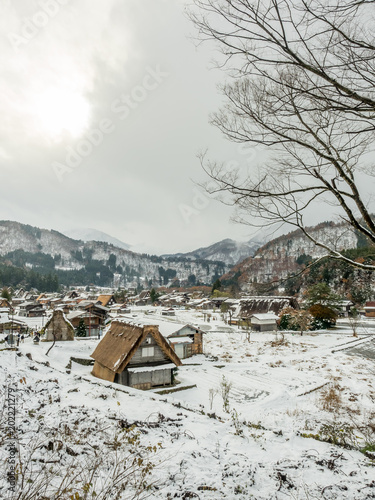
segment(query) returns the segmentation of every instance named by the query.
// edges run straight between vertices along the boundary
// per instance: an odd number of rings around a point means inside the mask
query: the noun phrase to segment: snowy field
[[[29,338],[21,345],[18,352],[7,350],[0,351],[2,411],[0,456],[2,471],[0,482],[0,498],[19,499],[141,498],[164,499],[180,498],[215,499],[375,499],[375,389],[375,361],[360,353],[373,351],[375,323],[366,320],[359,330],[359,337],[354,339],[350,327],[342,323],[335,331],[301,335],[295,334],[252,333],[248,342],[245,332],[224,324],[219,313],[206,324],[202,313],[179,310],[171,321],[195,324],[208,331],[204,338],[204,354],[187,359],[177,373],[179,392],[140,391],[95,379],[90,375],[91,367],[71,362],[71,357],[88,359],[98,342],[95,338],[57,343],[47,358],[48,343],[33,345]],[[16,442],[18,467],[15,493],[10,492],[8,478],[11,442]],[[6,435],[12,396],[16,390],[16,434]],[[146,315],[148,320],[160,318],[158,312]],[[132,313],[142,316],[139,310]]]

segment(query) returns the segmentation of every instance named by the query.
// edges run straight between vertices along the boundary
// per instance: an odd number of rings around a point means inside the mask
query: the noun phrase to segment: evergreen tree
[[[79,324],[77,328],[76,329],[76,335],[79,337],[86,337],[86,328],[85,323],[83,318],[81,318],[79,322]]]
[[[1,292],[1,298],[7,299],[9,301],[11,300],[11,296],[10,292],[8,288],[4,287]]]
[[[305,292],[306,306],[310,307],[317,304],[326,306],[330,308],[335,310],[339,309],[342,299],[338,294],[334,293],[330,287],[326,283],[322,282],[312,286]]]
[[[322,282],[323,283],[318,283],[307,290],[305,294],[306,300],[306,305],[308,308],[314,319],[312,326],[315,329],[329,328],[335,325],[342,299],[342,298],[331,290],[331,289],[326,283]]]
[[[216,280],[213,285],[212,288],[211,293],[213,294],[215,290],[220,290],[220,289],[222,285],[220,279],[216,279]]]
[[[154,288],[152,288],[150,292],[150,297],[153,304],[158,299],[160,295],[158,294]]]

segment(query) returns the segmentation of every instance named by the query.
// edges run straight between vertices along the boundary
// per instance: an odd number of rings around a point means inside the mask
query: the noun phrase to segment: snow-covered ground
[[[141,391],[102,381],[91,376],[91,367],[70,362],[70,357],[88,359],[99,340],[88,339],[57,343],[47,358],[46,353],[51,343],[33,345],[29,338],[15,351],[0,351],[0,370],[3,405],[0,447],[1,474],[0,498],[133,498],[146,483],[151,488],[141,494],[157,499],[179,498],[220,499],[375,499],[375,462],[358,450],[375,443],[375,362],[360,355],[360,344],[375,344],[371,337],[352,338],[349,326],[342,323],[335,331],[301,336],[287,332],[284,339],[272,333],[252,333],[248,343],[245,332],[226,326],[218,312],[206,324],[204,314],[176,309],[176,316],[165,320],[195,324],[208,331],[204,339],[205,354],[186,359],[176,375],[181,387],[194,386],[181,391],[164,394],[157,390]],[[5,434],[9,415],[7,399],[11,409],[13,389],[17,391],[16,441],[22,466],[18,468],[17,493],[13,495],[6,480],[9,464],[11,436]],[[375,322],[367,321],[359,330],[359,335],[375,333]],[[159,309],[148,317],[161,318]],[[358,345],[355,353],[345,348]],[[125,465],[128,476],[120,474]],[[142,317],[140,309],[131,313]],[[127,483],[123,492],[119,487],[122,483]]]

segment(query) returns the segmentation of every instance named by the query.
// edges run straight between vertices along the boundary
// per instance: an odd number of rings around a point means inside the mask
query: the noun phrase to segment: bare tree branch
[[[375,244],[375,225],[371,211],[371,197],[361,186],[359,178],[367,175],[369,182],[373,182],[374,171],[371,155],[374,141],[375,121],[375,49],[373,34],[375,27],[375,0],[283,0],[193,0],[189,15],[198,29],[201,39],[214,40],[223,54],[222,68],[228,70],[231,80],[220,88],[226,100],[225,106],[212,116],[211,122],[222,131],[227,138],[237,143],[262,145],[272,151],[273,157],[256,171],[229,170],[219,163],[201,157],[202,166],[211,179],[209,193],[224,195],[224,202],[236,206],[239,220],[256,225],[256,218],[264,225],[285,223],[300,228],[309,239],[326,250],[329,255],[361,268],[374,270],[375,266],[360,264],[344,256],[340,251],[314,238],[304,226],[303,213],[318,203],[326,203],[337,208],[351,229],[366,237],[370,244]]]

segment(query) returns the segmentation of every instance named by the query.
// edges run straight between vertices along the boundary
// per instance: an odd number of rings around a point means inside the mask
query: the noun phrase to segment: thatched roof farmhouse
[[[160,332],[157,326],[143,323],[133,323],[128,320],[114,320],[106,333],[91,356],[95,361],[92,373],[96,377],[140,389],[148,389],[155,386],[169,385],[173,384],[173,370],[182,364],[180,359]]]
[[[53,313],[52,317],[49,319],[44,328],[45,332],[45,341],[70,341],[74,340],[75,334],[74,328],[70,322],[66,319],[63,311],[60,309],[56,309]]]
[[[253,297],[248,297],[241,299],[234,316],[244,319],[248,319],[255,314],[261,314],[272,313],[277,315],[286,307],[292,307],[295,309],[299,309],[299,305],[297,301],[294,297],[274,296],[257,296]]]

